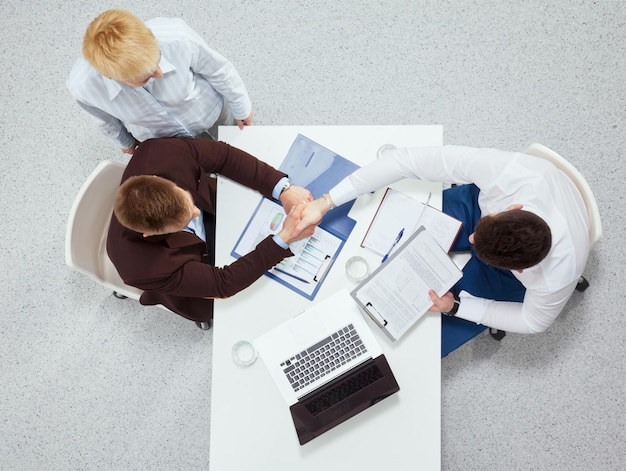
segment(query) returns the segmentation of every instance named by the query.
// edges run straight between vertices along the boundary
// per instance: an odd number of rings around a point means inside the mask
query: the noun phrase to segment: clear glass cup
[[[239,341],[233,345],[232,352],[233,361],[238,364],[243,366],[247,366],[253,364],[257,357],[257,353],[254,347],[250,342],[246,341]]]
[[[369,265],[367,261],[362,257],[358,256],[353,256],[347,260],[345,268],[346,268],[346,274],[349,279],[354,282],[359,282],[364,280],[370,273],[369,269]]]

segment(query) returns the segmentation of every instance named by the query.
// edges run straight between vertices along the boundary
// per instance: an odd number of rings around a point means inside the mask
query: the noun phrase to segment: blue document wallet
[[[354,202],[348,202],[327,213],[311,237],[289,245],[295,256],[287,258],[265,274],[310,300],[314,299],[323,281],[353,229],[356,221],[347,216]],[[299,133],[279,169],[288,174],[292,184],[307,188],[315,199],[327,192],[345,177],[360,167]],[[268,236],[279,232],[285,217],[285,213],[280,203],[262,197],[231,253],[233,257],[238,258],[252,251],[260,241]]]

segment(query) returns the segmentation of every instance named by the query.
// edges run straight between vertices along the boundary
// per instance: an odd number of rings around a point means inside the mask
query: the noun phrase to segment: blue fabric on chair
[[[467,321],[459,318],[442,315],[441,318],[442,324],[441,357],[443,358],[453,351],[485,330],[486,326]]]
[[[450,251],[454,252],[471,250],[472,246],[469,242],[469,237],[474,231],[476,225],[481,217],[481,212],[478,204],[479,188],[473,184],[467,184],[453,187],[443,191],[442,196],[442,211],[447,214],[461,221],[462,225],[461,229]]]
[[[513,275],[509,270],[504,270],[492,267],[482,262],[477,256],[468,240],[481,216],[478,200],[479,189],[474,184],[454,187],[443,191],[443,212],[464,222],[460,232],[450,252],[471,250],[472,257],[463,269],[463,277],[451,290],[455,295],[463,290],[478,297],[499,301],[522,302],[525,294],[525,288]],[[442,315],[442,358],[486,329],[485,326],[457,318]]]
[[[463,278],[450,290],[457,295],[462,290],[479,297],[501,301],[522,302],[525,294],[525,287],[512,275],[511,271],[497,269],[489,266],[480,261],[473,252],[472,257],[463,270]],[[459,318],[442,315],[442,358],[486,329],[485,326]]]

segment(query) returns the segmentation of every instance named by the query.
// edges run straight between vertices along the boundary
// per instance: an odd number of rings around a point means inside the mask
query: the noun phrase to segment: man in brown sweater
[[[145,305],[161,304],[184,317],[199,322],[211,321],[213,313],[213,298],[230,297],[251,284],[282,259],[293,255],[289,248],[290,243],[313,234],[313,226],[296,236],[292,236],[305,203],[313,199],[307,189],[291,185],[286,175],[243,151],[221,142],[198,139],[164,138],[144,141],[135,151],[123,175],[120,187],[117,191],[107,241],[108,254],[125,283],[144,290],[139,302]],[[280,232],[261,241],[253,251],[225,267],[214,267],[215,178],[211,178],[210,173],[217,173],[257,191],[263,195],[280,201],[288,214]]]

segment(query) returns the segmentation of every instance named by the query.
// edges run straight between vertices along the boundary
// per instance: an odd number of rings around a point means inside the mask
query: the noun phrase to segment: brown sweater
[[[183,231],[171,234],[146,237],[142,234],[123,227],[113,214],[107,240],[108,254],[125,283],[145,291],[139,301],[145,305],[162,304],[182,316],[195,321],[209,321],[213,313],[213,300],[208,298],[225,298],[233,295],[251,284],[282,259],[293,254],[277,245],[270,236],[261,242],[255,250],[227,266],[219,268],[212,265],[207,254],[207,243],[214,244],[212,240],[205,242],[193,234]],[[250,155],[225,143],[199,139],[164,138],[147,140],[136,149],[122,177],[122,182],[134,175],[155,175],[168,179],[192,194],[196,206],[206,213],[215,214],[215,196],[210,190],[210,178],[206,173],[217,173],[270,197],[274,187],[285,174]],[[207,233],[207,239],[213,236]]]

